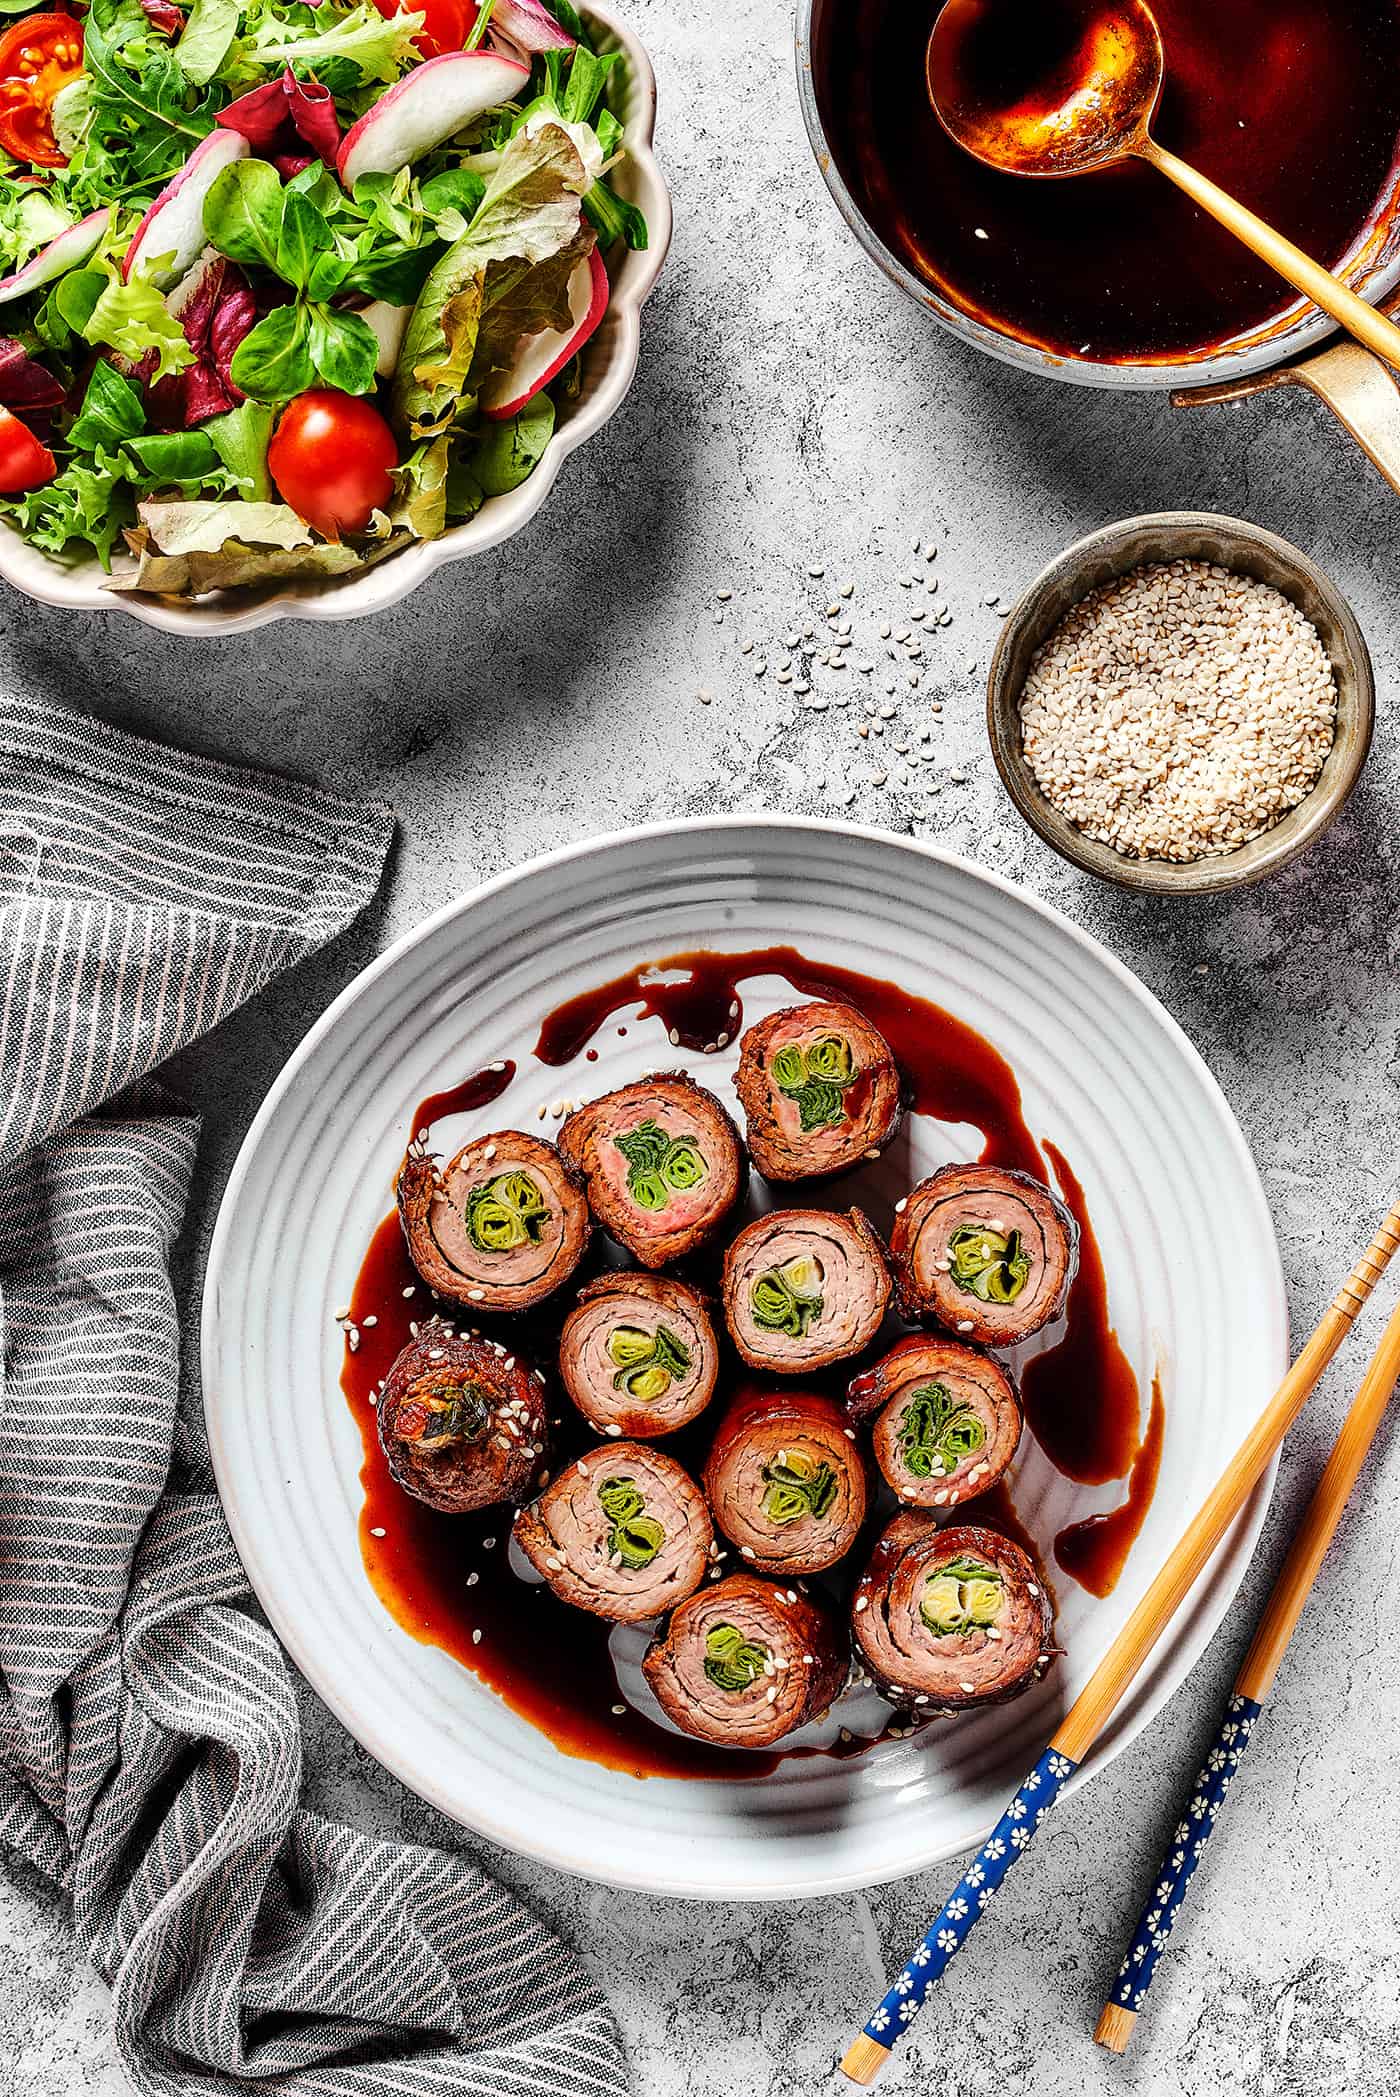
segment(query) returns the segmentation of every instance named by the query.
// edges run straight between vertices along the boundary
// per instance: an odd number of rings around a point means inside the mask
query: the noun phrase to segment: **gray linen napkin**
[[[366,1837],[298,1809],[302,1757],[295,1700],[280,1649],[256,1616],[214,1493],[169,1484],[178,1384],[178,1329],[167,1261],[188,1197],[199,1128],[142,1079],[153,1067],[349,923],[378,887],[393,819],[313,790],[181,756],[38,704],[0,699],[0,1847],[23,1854],[71,1897],[76,1939],[113,1988],[117,2045],[139,2090],[193,2096],[251,2080],[298,2097],[622,2097],[628,2084],[616,2025],[601,1996],[565,1947],[464,1857]]]

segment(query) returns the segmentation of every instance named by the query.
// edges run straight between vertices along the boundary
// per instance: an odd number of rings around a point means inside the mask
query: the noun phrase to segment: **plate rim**
[[[444,927],[537,874],[643,842],[755,829],[825,835],[909,852],[1000,890],[1061,931],[1110,973],[1167,1033],[1219,1109],[1242,1176],[1259,1207],[1271,1251],[1270,1304],[1285,1367],[1292,1354],[1287,1291],[1273,1218],[1259,1169],[1223,1087],[1179,1021],[1126,963],[1055,904],[974,859],[924,840],[870,825],[779,811],[727,811],[710,815],[679,817],[598,833],[546,851],[471,887],[412,924],[351,978],[296,1044],[264,1096],[242,1140],[219,1201],[202,1285],[199,1341],[201,1406],[219,1503],[251,1590],[285,1653],[319,1700],[384,1770],[454,1824],[514,1854],[594,1882],[668,1898],[762,1902],[828,1897],[915,1876],[976,1848],[976,1842],[942,1845],[904,1866],[846,1868],[805,1877],[800,1884],[779,1888],[755,1881],[717,1887],[705,1880],[670,1877],[663,1883],[639,1870],[600,1871],[594,1859],[551,1840],[522,1850],[515,1829],[506,1830],[487,1809],[467,1821],[457,1803],[419,1772],[407,1776],[394,1753],[376,1744],[376,1724],[325,1686],[312,1643],[302,1640],[294,1618],[269,1601],[257,1576],[259,1561],[253,1526],[236,1515],[221,1413],[206,1398],[206,1371],[216,1351],[221,1315],[218,1299],[242,1191],[261,1144],[264,1130],[320,1043],[400,960]],[[1272,1499],[1282,1451],[1276,1451],[1222,1542],[1240,1557],[1235,1579],[1210,1578],[1220,1544],[1182,1607],[1194,1606],[1203,1628],[1194,1659],[1127,1721],[1109,1754],[1093,1747],[1063,1788],[1076,1793],[1124,1753],[1200,1664],[1248,1573]],[[997,1822],[994,1814],[976,1839],[980,1842]]]

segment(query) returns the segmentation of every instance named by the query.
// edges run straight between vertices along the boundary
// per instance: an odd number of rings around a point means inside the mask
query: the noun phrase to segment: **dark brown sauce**
[[[390,1478],[377,1435],[374,1398],[377,1387],[410,1335],[410,1323],[431,1314],[432,1300],[409,1262],[397,1216],[388,1216],[376,1230],[351,1296],[351,1324],[359,1333],[358,1350],[346,1353],[341,1381],[362,1436],[360,1544],[368,1579],[396,1622],[414,1638],[450,1653],[566,1753],[634,1774],[745,1779],[761,1777],[777,1766],[778,1757],[729,1751],[671,1735],[622,1702],[615,1684],[606,1623],[559,1601],[547,1586],[520,1580],[507,1567],[510,1513],[501,1507],[468,1517],[438,1514],[401,1491]]]
[[[740,984],[763,975],[779,975],[801,994],[845,1002],[857,1009],[884,1037],[910,1083],[912,1110],[948,1122],[966,1122],[983,1132],[982,1162],[1021,1169],[1043,1179],[1046,1167],[1022,1114],[1019,1085],[1009,1063],[981,1034],[934,1003],[911,994],[890,981],[829,964],[816,964],[790,946],[777,946],[728,954],[705,950],[680,953],[643,966],[561,1004],[542,1023],[534,1054],[551,1067],[570,1062],[616,1012],[638,1005],[641,1018],[657,1017],[681,1046],[700,1052],[724,1035],[731,1041],[744,1026]]]
[[[475,1111],[499,1098],[513,1081],[517,1067],[513,1061],[506,1060],[475,1073],[454,1087],[428,1096],[415,1109],[411,1127],[414,1135],[430,1131],[435,1123],[452,1115]]]
[[[1076,1482],[1098,1485],[1127,1474],[1138,1448],[1141,1405],[1137,1381],[1109,1319],[1107,1283],[1101,1254],[1092,1228],[1082,1187],[1059,1150],[1048,1140],[1044,1146],[1061,1192],[1080,1227],[1079,1267],[1067,1304],[1065,1335],[1059,1343],[1029,1362],[1022,1375],[1022,1395],[1030,1429],[1055,1467]]]
[[[1138,1535],[1155,1492],[1164,1440],[1164,1409],[1159,1372],[1154,1375],[1147,1431],[1132,1463],[1126,1499],[1115,1509],[1089,1517],[1061,1531],[1055,1539],[1055,1561],[1088,1591],[1101,1598],[1107,1596],[1117,1583],[1131,1548]]]
[[[946,134],[933,113],[926,85],[926,50],[941,0],[828,0],[813,46],[813,81],[839,173],[886,244],[909,268],[965,311],[1018,338],[1065,356],[1138,361],[1200,355],[1269,323],[1297,302],[1279,278],[1155,171],[1137,163],[1050,181],[1001,173],[974,160]],[[1166,81],[1153,134],[1330,267],[1342,261],[1372,222],[1389,188],[1400,130],[1400,5],[1385,0],[1154,0],[1166,57]]]
[[[503,1508],[474,1516],[442,1516],[411,1499],[390,1480],[377,1437],[374,1393],[417,1322],[433,1313],[434,1300],[409,1261],[396,1215],[377,1228],[352,1292],[349,1322],[359,1344],[343,1358],[342,1384],[363,1441],[360,1547],[367,1574],[383,1605],[407,1633],[452,1655],[565,1752],[630,1774],[751,1781],[772,1773],[786,1755],[721,1750],[668,1733],[626,1703],[615,1686],[607,1624],[560,1602],[546,1586],[517,1579],[507,1564],[510,1518]],[[619,1010],[639,1004],[694,1048],[742,1026],[740,983],[778,973],[800,993],[852,1003],[884,1035],[909,1079],[914,1110],[981,1130],[984,1159],[1045,1175],[1044,1161],[1024,1121],[1015,1073],[989,1042],[950,1014],[884,980],[812,962],[789,947],[725,955],[699,951],[651,964],[557,1008],[543,1023],[536,1054],[550,1066],[571,1061]],[[1096,1277],[1070,1305],[1077,1366],[1114,1359],[1103,1275],[1078,1186],[1058,1153],[1046,1146],[1067,1199],[1080,1217]],[[411,1125],[418,1134],[450,1115],[480,1110],[502,1096],[515,1072],[510,1065],[480,1072],[418,1104]],[[874,1514],[845,1566],[808,1583],[835,1608],[846,1608],[854,1576],[889,1514]],[[1002,1484],[959,1511],[961,1520],[986,1520],[1038,1555]],[[725,1407],[718,1398],[706,1416],[664,1445],[697,1476]],[[565,1401],[553,1406],[555,1467],[594,1444],[582,1420]],[[547,1367],[556,1335],[548,1315],[521,1335],[521,1351]],[[874,1743],[854,1735],[826,1749],[788,1750],[789,1754],[853,1758]],[[853,1363],[812,1381],[839,1399]],[[662,970],[682,979],[661,985],[650,979]]]

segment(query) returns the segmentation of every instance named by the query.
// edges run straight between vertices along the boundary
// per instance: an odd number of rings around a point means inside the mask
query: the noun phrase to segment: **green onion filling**
[[[784,1526],[808,1516],[818,1520],[828,1513],[837,1495],[837,1475],[830,1464],[798,1451],[783,1451],[773,1463],[763,1468],[762,1477],[768,1487],[762,1503],[762,1512],[775,1526]]]
[[[665,1541],[664,1527],[656,1518],[645,1513],[645,1499],[631,1477],[615,1477],[603,1481],[598,1488],[598,1499],[611,1526],[607,1542],[608,1556],[630,1569],[640,1569],[650,1564]]]
[[[700,1148],[698,1136],[687,1134],[673,1139],[650,1117],[627,1133],[613,1139],[628,1164],[627,1189],[636,1206],[653,1213],[666,1209],[674,1194],[690,1191],[708,1176],[709,1167]]]
[[[920,1617],[934,1636],[965,1636],[996,1623],[1004,1602],[1004,1585],[1000,1572],[971,1556],[958,1556],[926,1579],[920,1602]]]
[[[762,1329],[801,1340],[823,1313],[822,1268],[814,1255],[802,1254],[757,1276],[750,1287],[750,1310],[755,1324]]]
[[[847,1117],[843,1095],[856,1077],[853,1054],[849,1042],[837,1034],[818,1036],[804,1046],[791,1042],[776,1052],[770,1065],[770,1075],[777,1088],[798,1106],[801,1131],[808,1132],[824,1126],[836,1126]]]
[[[465,1210],[465,1221],[469,1239],[478,1250],[487,1253],[506,1252],[539,1240],[549,1216],[549,1206],[536,1180],[526,1171],[510,1170],[469,1190]]]
[[[740,1630],[732,1624],[722,1623],[712,1627],[706,1635],[704,1667],[705,1676],[723,1690],[732,1694],[745,1690],[767,1672],[772,1657],[768,1647],[745,1638]]]
[[[430,1453],[456,1443],[473,1443],[483,1434],[490,1415],[491,1399],[479,1385],[429,1376],[411,1385],[394,1418],[394,1433],[399,1440],[412,1443],[421,1452]]]
[[[1025,1287],[1030,1273],[1030,1257],[1023,1247],[1019,1230],[1007,1234],[982,1225],[970,1224],[959,1227],[949,1244],[950,1274],[955,1284],[985,1302],[1009,1304],[1015,1301]]]
[[[944,1384],[937,1382],[916,1389],[899,1420],[898,1441],[903,1466],[911,1476],[921,1479],[951,1475],[965,1459],[983,1447],[987,1438],[984,1423],[972,1406],[956,1399]]]
[[[687,1374],[691,1366],[691,1350],[666,1327],[660,1325],[653,1335],[638,1327],[618,1326],[609,1337],[606,1349],[617,1370],[612,1386],[643,1402],[655,1402],[664,1396],[674,1380]]]

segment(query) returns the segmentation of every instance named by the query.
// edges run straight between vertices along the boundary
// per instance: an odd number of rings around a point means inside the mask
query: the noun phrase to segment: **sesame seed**
[[[964,1333],[972,1331],[974,1327],[974,1321],[968,1319],[958,1321],[957,1329],[960,1333]]]
[[[865,1596],[858,1596],[854,1605],[854,1614],[860,1614],[867,1610],[869,1606],[869,1598]]]
[[[479,1646],[482,1641],[482,1632],[480,1628],[472,1630],[472,1642],[474,1646]]]
[[[386,1534],[385,1528],[381,1527],[373,1527],[370,1532],[373,1537],[378,1538],[383,1538]]]
[[[1020,700],[1022,742],[1030,768],[1046,797],[1081,831],[1129,857],[1182,863],[1233,850],[1269,827],[1312,790],[1335,738],[1337,693],[1334,676],[1317,631],[1303,613],[1273,587],[1203,560],[1148,564],[1091,592],[1071,609],[1034,657]]]

